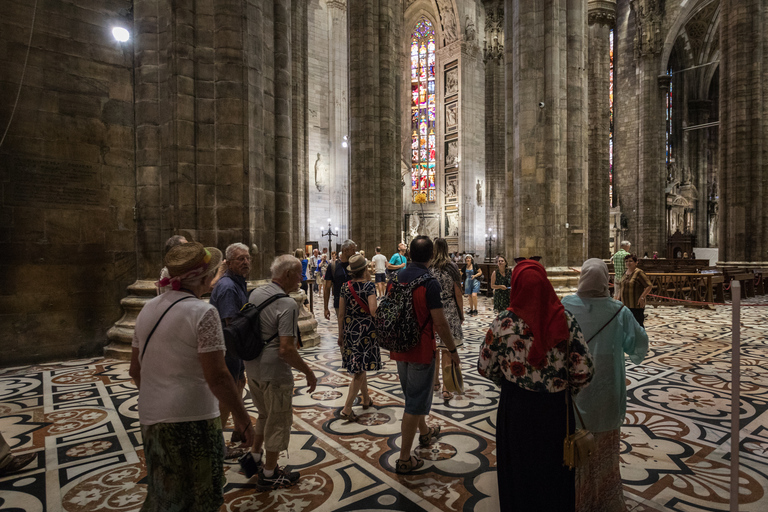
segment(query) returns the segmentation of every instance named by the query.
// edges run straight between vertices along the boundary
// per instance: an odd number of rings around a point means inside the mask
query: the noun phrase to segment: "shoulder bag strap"
[[[619,308],[609,321],[604,324],[601,328],[586,341],[587,344],[596,336],[615,319],[618,314],[622,311],[625,306],[622,304],[621,308]]]
[[[367,304],[363,302],[361,298],[359,296],[354,290],[353,286],[352,285],[352,281],[348,281],[347,284],[349,290],[354,299],[356,300],[361,307],[366,313],[370,314],[370,310]]]
[[[186,296],[177,300],[170,305],[163,313],[158,320],[153,328],[150,332],[148,336],[143,349],[142,349],[140,361],[142,361],[146,350],[148,345],[151,338],[158,326],[161,321],[171,308],[177,304],[177,303],[187,299],[195,298],[191,296]]]
[[[566,375],[566,383],[567,387],[566,392],[566,438],[570,435],[569,422],[569,410],[571,406],[572,393],[570,379],[570,374],[569,365],[571,361],[570,354],[570,349],[571,341],[569,338],[566,342],[566,359],[565,363]],[[577,415],[584,429],[587,429],[585,423],[577,406],[573,403],[573,408]],[[610,321],[602,327],[604,328]],[[590,340],[595,336],[593,336]]]

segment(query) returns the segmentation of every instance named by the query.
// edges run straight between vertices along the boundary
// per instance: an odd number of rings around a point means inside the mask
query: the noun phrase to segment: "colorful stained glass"
[[[433,203],[436,199],[435,173],[436,151],[436,142],[435,137],[437,124],[435,83],[436,43],[435,30],[430,21],[422,17],[417,24],[412,34],[411,49],[411,59],[412,121],[412,186],[413,198],[418,193],[423,192],[427,193],[427,200]]]

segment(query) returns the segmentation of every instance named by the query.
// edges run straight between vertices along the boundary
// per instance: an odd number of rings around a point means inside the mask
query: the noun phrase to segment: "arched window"
[[[427,202],[436,202],[436,180],[435,176],[436,160],[436,111],[435,60],[436,40],[434,28],[430,21],[422,17],[416,26],[412,36],[411,46],[412,152],[411,174],[412,178],[412,200],[416,202],[416,196],[421,193],[425,194]]]

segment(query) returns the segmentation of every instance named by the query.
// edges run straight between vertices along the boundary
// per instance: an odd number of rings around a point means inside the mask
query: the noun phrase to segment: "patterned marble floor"
[[[481,298],[480,315],[465,323],[466,342],[460,352],[468,392],[445,403],[436,393],[430,422],[442,425],[445,433],[436,444],[419,454],[428,462],[415,475],[399,476],[392,471],[400,444],[399,423],[404,407],[394,363],[388,362],[384,370],[370,378],[376,408],[361,415],[360,424],[347,424],[337,417],[346,395],[349,378],[341,369],[332,323],[319,319],[323,344],[303,352],[319,379],[318,389],[309,396],[302,376],[296,376],[295,411],[290,450],[281,460],[303,473],[300,482],[292,489],[257,494],[235,464],[226,464],[225,510],[336,511],[369,510],[419,511],[498,510],[494,434],[498,391],[475,373],[477,349],[491,318],[490,301]],[[622,472],[628,511],[728,511],[730,428],[730,306],[714,310],[663,308],[647,310],[651,350],[642,365],[628,365],[629,408],[622,434]],[[89,359],[0,370],[0,428],[16,453],[37,453],[37,459],[22,473],[0,479],[0,511],[138,511],[145,495],[143,452],[137,412],[137,393],[128,376],[128,363],[113,360]],[[768,507],[768,346],[765,326],[766,308],[746,307],[742,317],[742,341],[740,511],[767,511]]]

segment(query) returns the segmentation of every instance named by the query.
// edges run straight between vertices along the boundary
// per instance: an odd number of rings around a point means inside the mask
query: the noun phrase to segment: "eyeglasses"
[[[541,256],[534,256],[529,258],[521,257],[517,257],[513,259],[516,264],[526,260],[526,259],[538,262],[541,260]]]

